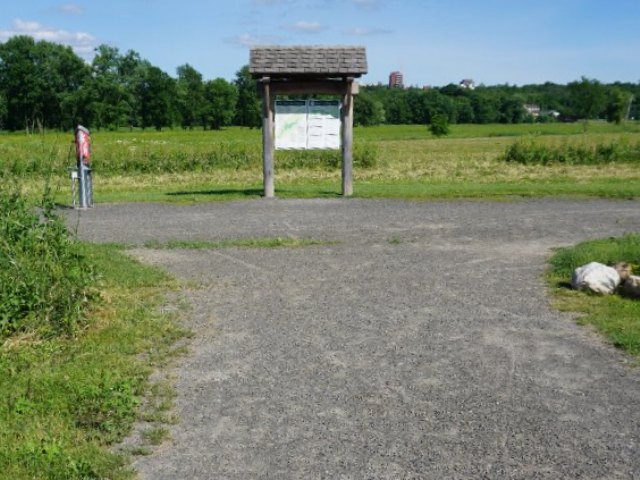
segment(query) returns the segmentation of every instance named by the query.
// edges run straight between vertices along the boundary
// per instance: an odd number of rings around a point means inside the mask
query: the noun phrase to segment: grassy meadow
[[[363,197],[438,198],[550,195],[579,195],[629,198],[640,196],[640,162],[610,162],[606,164],[578,165],[558,163],[538,165],[504,161],[505,152],[515,142],[530,142],[550,148],[573,146],[588,148],[612,143],[637,145],[640,141],[640,123],[614,125],[602,122],[566,124],[453,125],[449,136],[438,139],[432,137],[425,126],[385,126],[356,128],[354,158],[355,195]],[[233,127],[217,131],[192,130],[93,132],[93,161],[95,202],[146,201],[190,202],[234,199],[260,196],[262,183],[261,130]],[[69,203],[70,191],[66,168],[74,164],[71,133],[52,132],[42,135],[0,134],[0,171],[5,181],[20,179],[27,191],[38,192],[44,179],[48,178],[58,191],[57,198],[61,203]],[[340,191],[340,157],[337,151],[276,151],[276,194],[281,197],[303,197],[336,196]]]

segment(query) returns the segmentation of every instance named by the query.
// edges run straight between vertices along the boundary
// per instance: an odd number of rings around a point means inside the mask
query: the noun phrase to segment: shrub
[[[54,206],[49,194],[45,193],[41,206],[40,214],[18,193],[0,192],[0,338],[14,333],[34,330],[43,335],[60,334],[71,334],[83,317],[83,313],[95,275],[94,270],[81,252],[79,243],[70,236],[64,223],[54,212]]]
[[[432,117],[431,122],[429,129],[432,134],[438,138],[449,134],[450,130],[447,116],[441,114],[437,114]]]
[[[503,161],[532,165],[564,164],[571,165],[596,165],[616,162],[635,163],[640,163],[640,143],[630,143],[619,141],[597,144],[592,146],[565,144],[558,146],[550,146],[530,141],[518,141],[508,147],[503,156]]]

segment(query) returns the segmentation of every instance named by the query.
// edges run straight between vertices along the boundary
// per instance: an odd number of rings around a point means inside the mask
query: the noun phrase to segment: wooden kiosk
[[[318,94],[340,96],[343,103],[340,114],[341,126],[342,174],[342,194],[349,197],[353,192],[352,174],[353,152],[353,97],[358,94],[358,83],[354,80],[367,72],[367,63],[365,47],[339,46],[332,47],[318,46],[264,46],[252,48],[250,54],[250,73],[258,81],[263,103],[262,116],[264,197],[274,197],[275,100],[278,95],[311,95]]]

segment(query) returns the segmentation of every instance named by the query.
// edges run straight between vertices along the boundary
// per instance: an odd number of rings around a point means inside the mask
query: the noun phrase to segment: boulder
[[[633,298],[640,298],[640,276],[631,275],[623,282],[620,289],[620,293],[625,296]]]
[[[620,276],[616,269],[597,262],[592,262],[583,266],[579,267],[573,272],[571,284],[574,289],[588,291],[600,294],[612,294],[621,282]]]

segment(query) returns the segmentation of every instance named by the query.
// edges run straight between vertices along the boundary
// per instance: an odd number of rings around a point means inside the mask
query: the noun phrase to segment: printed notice
[[[310,100],[308,110],[308,130],[307,149],[340,149],[340,132],[341,128],[340,113],[340,101]]]
[[[323,100],[303,100],[299,101],[276,101],[275,124],[275,149],[340,149],[341,143],[341,124],[340,111],[341,105],[339,101]]]

